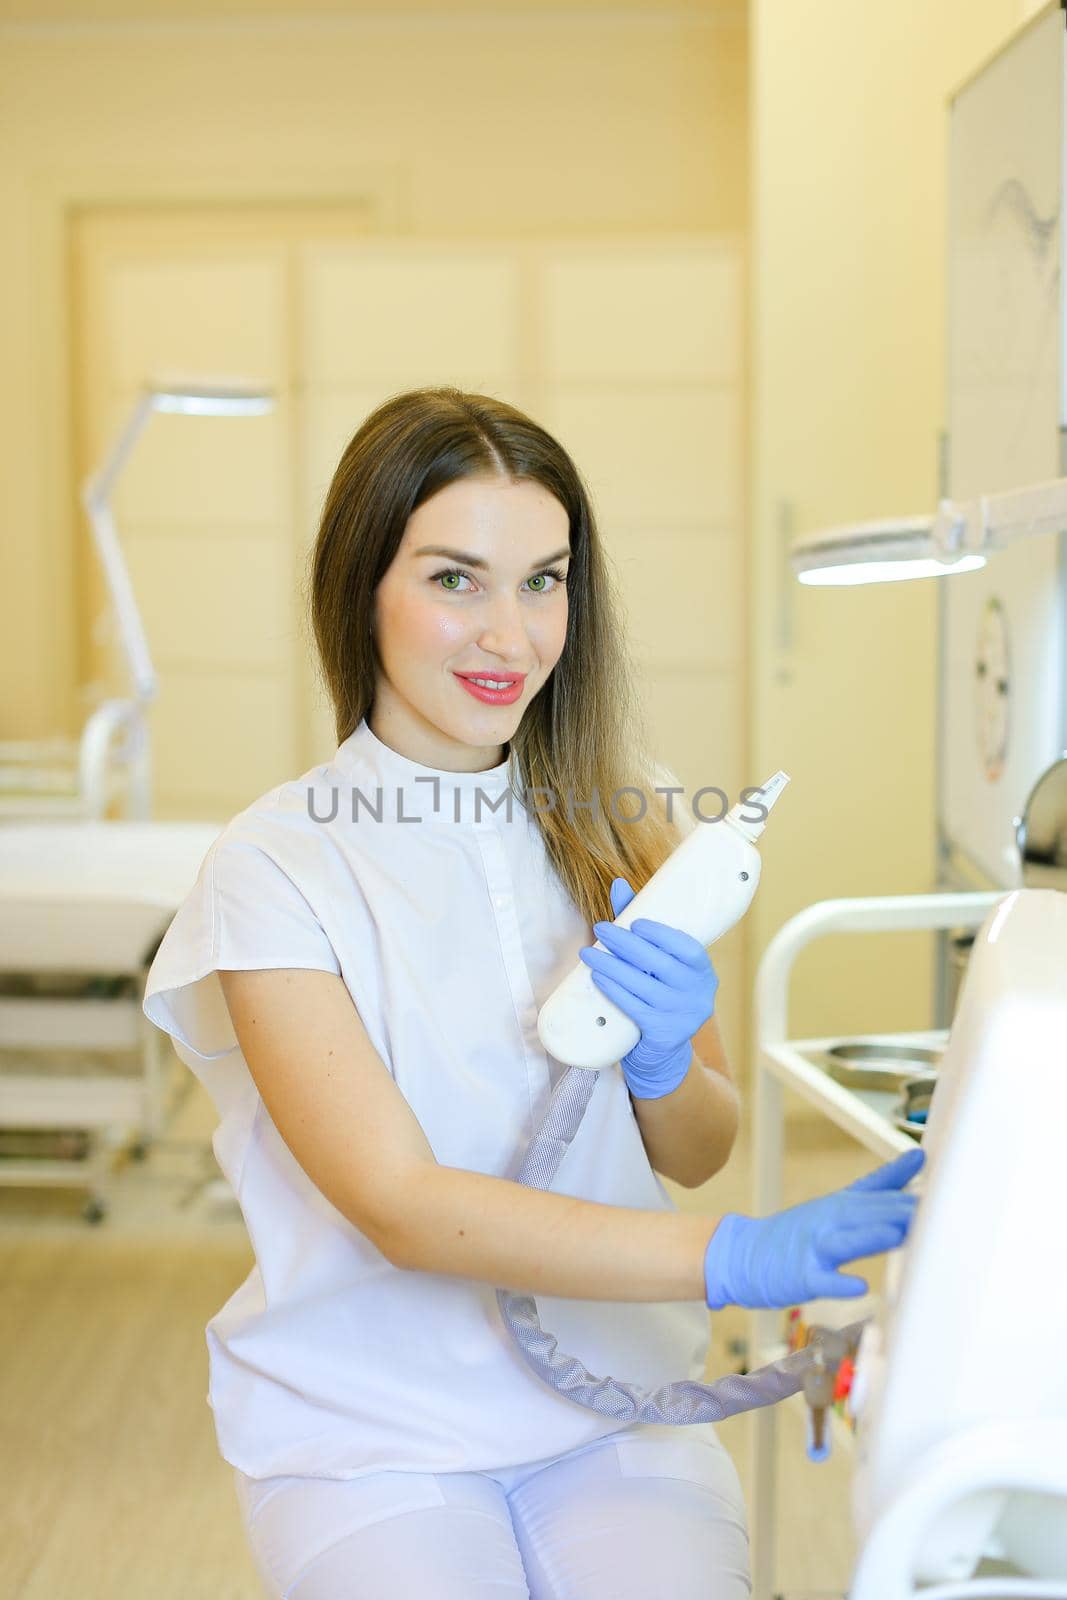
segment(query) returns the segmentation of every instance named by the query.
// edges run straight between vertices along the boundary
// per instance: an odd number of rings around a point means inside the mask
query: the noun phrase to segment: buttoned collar
[[[507,818],[509,781],[513,779],[510,808],[521,807],[521,793],[516,765],[510,752],[497,766],[477,772],[460,772],[434,768],[400,754],[377,737],[364,719],[336,751],[335,763],[345,780],[338,798],[338,820],[372,824],[380,817],[383,821],[438,823],[445,825],[493,824],[494,818]]]

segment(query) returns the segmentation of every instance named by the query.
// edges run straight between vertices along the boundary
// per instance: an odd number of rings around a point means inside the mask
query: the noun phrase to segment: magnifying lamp
[[[149,385],[144,388],[103,465],[83,483],[81,498],[87,512],[115,611],[120,642],[128,664],[135,699],[145,705],[155,697],[158,684],[138,608],[109,502],[115,483],[152,411],[190,415],[241,416],[261,414],[273,409],[273,393],[260,387],[198,383],[175,385]]]
[[[1057,532],[1067,529],[1067,478],[1058,478],[1039,485],[960,502],[943,499],[935,516],[914,516],[837,527],[811,534],[793,543],[789,561],[799,581],[810,586],[838,586],[902,580],[974,571],[984,566],[989,554],[1027,536]]]
[[[152,412],[213,416],[249,416],[271,411],[275,402],[270,390],[245,384],[195,380],[145,385],[102,466],[83,483],[81,494],[104,573],[131,682],[129,698],[111,697],[95,708],[76,742],[63,738],[33,741],[0,741],[0,816],[6,818],[75,817],[101,820],[107,812],[116,771],[124,772],[124,814],[133,819],[148,819],[151,809],[150,762],[145,707],[156,697],[158,684],[139,610],[109,503],[117,478]]]
[[[148,734],[143,709],[156,697],[158,682],[110,505],[114,484],[152,412],[210,416],[251,416],[271,411],[275,403],[272,390],[243,383],[193,382],[146,384],[102,466],[84,482],[81,495],[110,593],[120,641],[131,679],[132,701],[109,701],[96,715],[110,711],[112,716],[95,741],[88,738],[90,727],[82,739],[80,788],[94,795],[90,802],[100,816],[107,803],[105,795],[107,748],[117,720],[126,726],[126,746],[121,756],[128,769],[127,815],[147,819],[151,808]]]

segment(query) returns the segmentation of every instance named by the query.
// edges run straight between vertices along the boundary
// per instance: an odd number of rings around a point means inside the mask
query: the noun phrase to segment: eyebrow
[[[415,556],[434,555],[455,560],[472,567],[484,569],[490,565],[487,561],[477,556],[439,546],[426,546],[414,551]],[[529,570],[533,571],[553,562],[570,556],[570,547],[565,547],[560,550],[535,562]]]

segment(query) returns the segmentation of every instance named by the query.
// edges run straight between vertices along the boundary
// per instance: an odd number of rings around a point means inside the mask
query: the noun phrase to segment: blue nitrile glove
[[[635,1098],[656,1099],[673,1092],[686,1076],[692,1061],[692,1037],[713,1014],[718,979],[705,947],[684,931],[653,920],[638,918],[629,929],[598,921],[593,930],[611,954],[585,946],[578,954],[592,969],[593,982],[641,1029],[641,1038],[620,1064],[629,1089]],[[625,878],[615,878],[610,891],[614,916],[618,916],[636,894]]]
[[[916,1147],[845,1188],[763,1218],[728,1213],[721,1219],[706,1248],[704,1265],[707,1305],[716,1311],[729,1303],[750,1308],[785,1308],[819,1297],[854,1297],[866,1293],[868,1285],[860,1276],[837,1273],[840,1264],[900,1246],[907,1235],[918,1197],[900,1191],[924,1164],[924,1152]]]

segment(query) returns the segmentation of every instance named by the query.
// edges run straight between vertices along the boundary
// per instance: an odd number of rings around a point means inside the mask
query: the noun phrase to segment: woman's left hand
[[[718,978],[705,948],[685,931],[650,919],[638,918],[629,929],[598,921],[592,928],[609,953],[585,946],[578,955],[592,970],[593,981],[641,1030],[640,1040],[620,1063],[630,1092],[637,1098],[658,1099],[678,1088],[692,1064],[692,1037],[713,1014]],[[614,916],[618,916],[636,894],[625,878],[615,878],[610,891]]]

